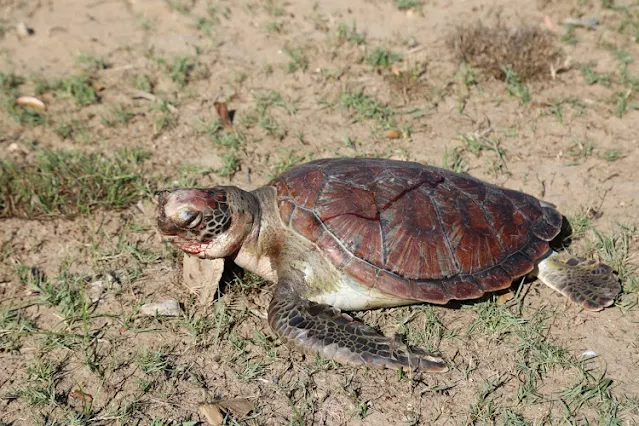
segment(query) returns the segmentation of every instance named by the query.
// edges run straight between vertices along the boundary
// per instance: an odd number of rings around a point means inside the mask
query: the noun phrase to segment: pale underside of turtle
[[[236,187],[193,188],[165,191],[160,194],[158,226],[165,238],[187,253],[204,259],[231,258],[240,266],[278,284],[268,312],[270,326],[286,342],[347,364],[441,372],[447,369],[442,359],[406,345],[398,338],[388,338],[341,312],[426,302],[444,304],[451,300],[475,299],[487,293],[509,288],[514,279],[532,274],[549,286],[589,310],[599,310],[611,305],[622,289],[610,266],[594,261],[560,255],[551,250],[549,243],[561,231],[562,217],[553,205],[520,192],[491,185],[468,176],[416,163],[379,159],[324,159],[310,162],[291,168],[264,187],[248,193]]]

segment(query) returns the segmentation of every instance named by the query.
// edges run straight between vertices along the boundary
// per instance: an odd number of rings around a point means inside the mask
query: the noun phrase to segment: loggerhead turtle
[[[443,360],[419,349],[409,348],[398,339],[389,338],[342,312],[422,303],[444,304],[451,300],[475,299],[486,293],[508,288],[515,278],[533,274],[547,285],[589,310],[597,311],[611,305],[622,289],[610,266],[594,261],[558,255],[548,244],[560,231],[563,216],[550,204],[523,193],[483,182],[470,176],[416,163],[381,159],[342,159],[316,160],[291,168],[265,186],[250,192],[231,186],[219,186],[207,189],[188,188],[160,191],[158,226],[163,237],[185,252],[204,259],[231,258],[237,265],[278,284],[268,311],[269,324],[282,340],[302,349],[319,352],[323,357],[347,364],[441,372],[448,370]]]

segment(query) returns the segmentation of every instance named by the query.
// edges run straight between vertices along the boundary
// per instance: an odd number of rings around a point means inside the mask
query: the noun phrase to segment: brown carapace
[[[536,263],[550,253],[549,242],[561,231],[562,217],[555,208],[523,193],[498,187],[470,177],[415,163],[387,160],[346,159],[341,161],[319,160],[290,169],[270,183],[276,188],[280,215],[284,223],[309,240],[315,243],[338,268],[366,285],[403,298],[443,304],[452,299],[475,299],[486,293],[508,287],[514,279],[532,271]]]

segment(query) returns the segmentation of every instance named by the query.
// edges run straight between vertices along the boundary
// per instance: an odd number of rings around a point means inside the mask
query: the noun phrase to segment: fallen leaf
[[[219,404],[215,403],[216,404],[200,404],[199,409],[200,413],[204,416],[206,420],[210,425],[217,426],[222,425],[224,421],[224,416],[221,412]]]
[[[92,395],[85,393],[80,390],[74,390],[68,395],[72,398],[77,399],[81,399],[89,403],[93,401],[93,399]]]
[[[225,416],[221,410],[228,410],[237,419],[243,418],[251,412],[254,408],[254,404],[247,399],[243,398],[234,398],[236,399],[225,400],[221,400],[208,404],[199,404],[199,412],[205,417],[208,423],[214,426],[218,426],[223,424]]]
[[[104,90],[105,89],[105,85],[101,83],[96,81],[92,81],[91,84],[96,92],[100,92]]]
[[[394,129],[391,129],[387,131],[386,135],[386,139],[397,139],[401,138],[402,134],[398,130]]]
[[[254,404],[245,398],[235,398],[237,399],[223,400],[219,401],[220,406],[227,409],[231,411],[234,416],[239,419],[243,418],[251,412],[254,408]]]
[[[34,97],[26,96],[19,96],[15,101],[15,105],[28,106],[36,109],[40,109],[42,110],[46,109],[46,105],[39,99]]]
[[[513,292],[511,291],[507,291],[507,292],[502,294],[498,296],[497,303],[497,305],[503,305],[510,300],[512,300],[514,297],[515,296]]]
[[[218,114],[223,125],[226,130],[233,130],[233,126],[231,122],[228,107],[226,102],[213,102],[217,113]]]

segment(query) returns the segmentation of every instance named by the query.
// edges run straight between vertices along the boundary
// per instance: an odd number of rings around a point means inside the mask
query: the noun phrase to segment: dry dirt
[[[190,181],[198,185],[233,184],[252,190],[297,161],[335,156],[382,156],[450,166],[457,157],[457,168],[494,183],[530,193],[557,205],[567,217],[591,217],[592,227],[608,236],[620,231],[619,224],[639,224],[639,147],[636,90],[639,26],[638,8],[628,1],[533,1],[429,0],[405,10],[392,0],[313,1],[5,0],[0,3],[0,72],[26,77],[19,94],[34,96],[37,78],[52,80],[89,72],[101,101],[84,107],[50,90],[42,94],[50,124],[35,127],[15,122],[0,108],[0,159],[29,163],[38,149],[62,148],[109,154],[123,146],[139,146],[151,154],[144,166],[153,188]],[[256,407],[245,419],[228,419],[229,424],[383,425],[394,424],[639,424],[639,345],[637,289],[625,293],[618,305],[599,313],[585,312],[536,282],[524,285],[522,306],[502,307],[492,300],[449,307],[379,310],[356,315],[388,334],[400,331],[417,343],[436,349],[453,366],[448,374],[401,377],[397,372],[354,369],[305,357],[281,345],[263,318],[273,286],[249,277],[232,278],[212,307],[199,307],[181,282],[180,255],[161,243],[155,231],[153,197],[140,197],[140,203],[120,211],[101,210],[71,219],[30,220],[10,218],[0,221],[0,298],[5,315],[10,307],[32,321],[36,331],[20,334],[18,347],[0,352],[0,424],[184,424],[199,420],[198,402],[247,397]],[[509,85],[475,70],[475,79],[463,71],[448,41],[452,32],[478,21],[554,29],[556,43],[568,61],[551,64],[558,72],[526,83],[532,99],[527,103],[508,93]],[[80,320],[70,321],[58,308],[35,303],[39,297],[17,279],[17,266],[35,267],[53,280],[61,270],[87,277],[86,289],[98,274],[112,272],[118,280]],[[202,128],[217,119],[214,102],[224,96],[244,137],[236,149],[215,144]],[[588,349],[599,355],[589,364],[593,377],[583,376],[576,364],[544,367],[542,351],[561,347],[575,359]],[[175,297],[185,312],[178,318],[146,318],[136,315],[141,303]],[[377,46],[402,54],[396,65],[375,67],[366,60]],[[379,100],[380,105],[360,104],[364,112],[346,108],[341,100],[360,91]],[[562,19],[597,16],[598,28],[567,31]],[[24,391],[44,384],[54,386],[54,399],[34,404]],[[140,87],[175,106],[175,112],[153,108],[153,102],[133,96]],[[539,374],[535,395],[517,396],[530,380],[522,366],[531,365]],[[603,255],[591,246],[597,237],[588,229],[574,246],[592,256]],[[106,125],[104,118],[118,108],[132,113],[127,124]],[[48,359],[57,366],[50,383],[32,367]],[[589,83],[584,64],[601,75],[611,74],[611,84]],[[229,154],[238,162],[230,177],[219,176]],[[624,241],[631,256],[638,248],[637,234],[629,231]],[[177,57],[194,61],[187,71],[174,66]],[[15,26],[23,21],[34,34],[20,35]],[[92,395],[92,401],[82,404],[74,390]],[[145,362],[157,350],[156,372]],[[544,323],[538,334],[527,334],[526,327]],[[528,350],[522,345],[545,342],[551,346]],[[281,95],[269,104],[263,97],[272,91]],[[389,127],[400,132],[399,139],[386,138]],[[530,324],[514,325],[508,322],[523,316]],[[65,122],[72,127],[71,135],[58,131]],[[352,24],[366,39],[358,45]],[[472,140],[492,144],[474,150]],[[382,116],[385,106],[395,112],[391,118]],[[0,330],[5,339],[12,330]]]

